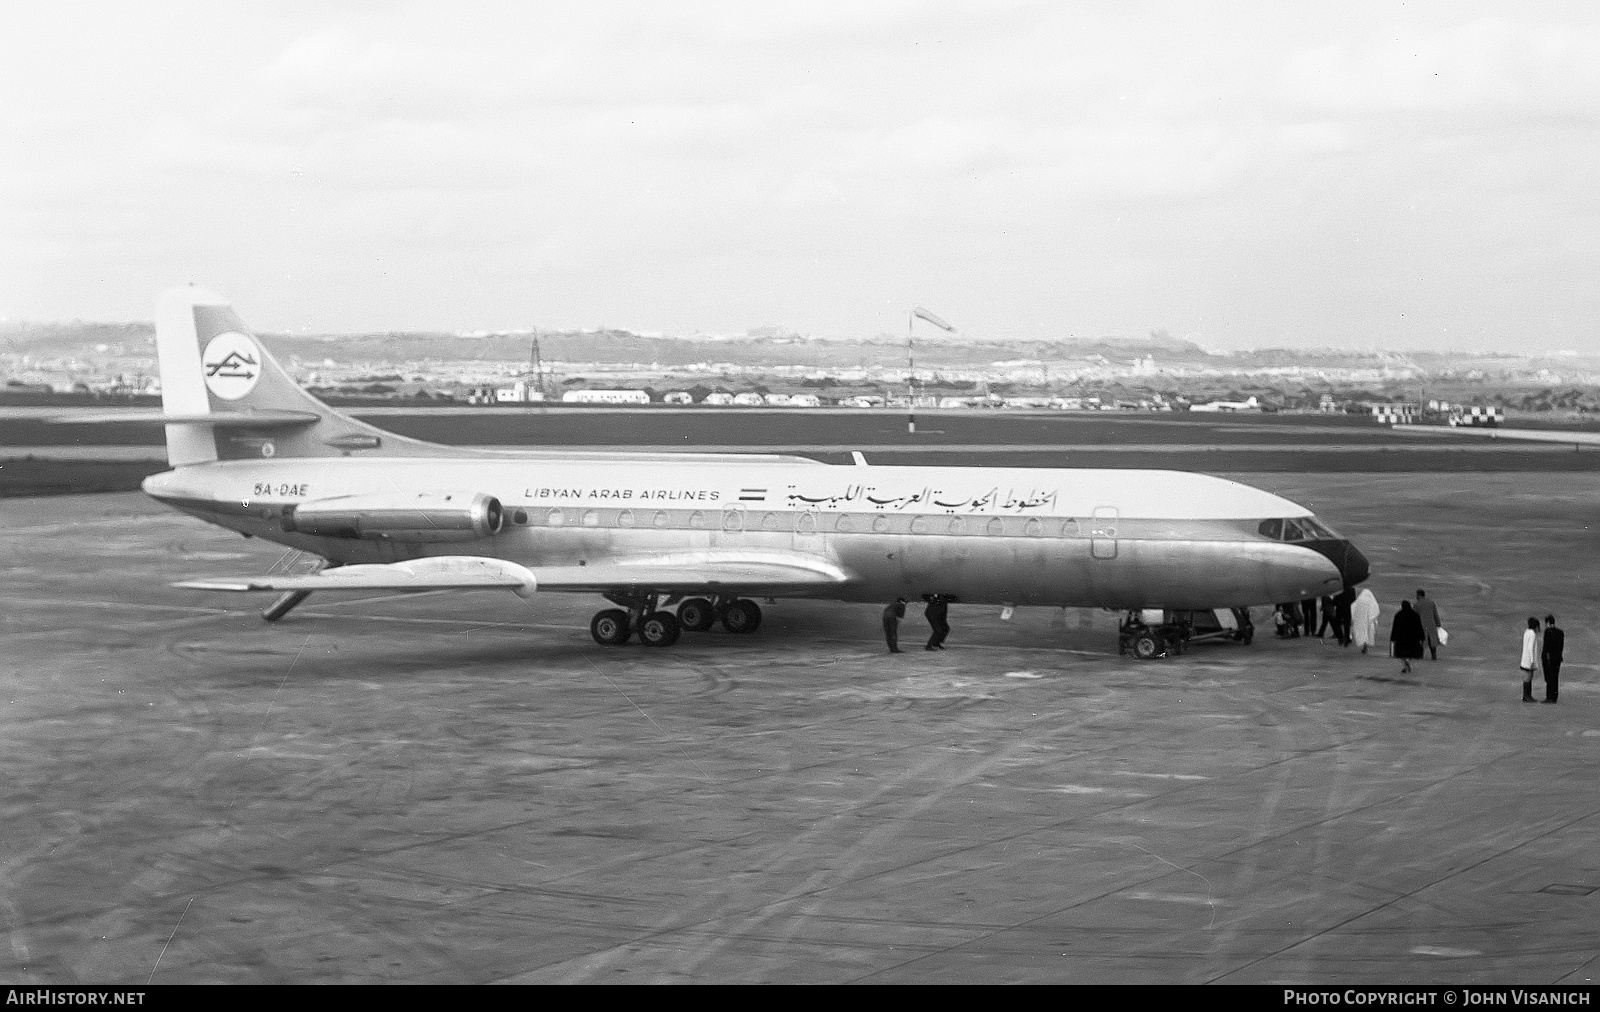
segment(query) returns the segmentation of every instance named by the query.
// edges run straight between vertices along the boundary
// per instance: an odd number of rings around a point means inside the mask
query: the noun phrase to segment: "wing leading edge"
[[[239,592],[262,591],[508,589],[525,598],[539,590],[567,592],[600,592],[639,590],[671,594],[799,594],[848,582],[848,573],[828,561],[793,553],[707,553],[671,554],[577,566],[527,567],[506,560],[469,556],[443,556],[390,564],[345,566],[307,575],[260,576],[184,581],[174,585],[190,589]]]

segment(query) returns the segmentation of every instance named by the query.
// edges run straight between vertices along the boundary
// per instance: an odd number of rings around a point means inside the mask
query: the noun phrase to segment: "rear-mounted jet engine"
[[[354,495],[307,501],[284,510],[281,527],[287,532],[324,537],[419,543],[462,542],[493,536],[502,529],[504,518],[501,504],[497,498],[480,493],[432,492],[412,496],[380,495]]]

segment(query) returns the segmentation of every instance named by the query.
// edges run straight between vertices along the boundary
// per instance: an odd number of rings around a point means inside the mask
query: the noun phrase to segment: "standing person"
[[[882,614],[882,623],[884,636],[890,653],[896,653],[901,652],[898,646],[898,628],[900,620],[904,617],[906,608],[906,601],[905,597],[898,597],[896,601],[886,606]]]
[[[1425,590],[1419,588],[1416,592],[1416,602],[1414,607],[1420,619],[1425,634],[1425,638],[1432,660],[1437,660],[1437,651],[1440,644],[1439,630],[1442,625],[1442,621],[1435,603],[1427,598]]]
[[[1324,639],[1331,626],[1336,637],[1342,643],[1344,639],[1340,636],[1337,619],[1336,601],[1334,596],[1323,596],[1320,601],[1320,622],[1316,636],[1320,639]]]
[[[1546,689],[1545,703],[1557,703],[1559,690],[1558,681],[1564,653],[1564,632],[1557,626],[1553,615],[1547,615],[1541,652],[1541,658]]]
[[[1300,603],[1303,633],[1306,638],[1313,637],[1316,623],[1317,600],[1313,598],[1307,598]]]
[[[948,603],[942,596],[934,595],[929,600],[924,614],[933,632],[925,648],[926,650],[945,649],[943,644],[951,629],[947,620]]]
[[[1538,655],[1538,638],[1539,622],[1536,617],[1529,617],[1523,634],[1522,649],[1519,666],[1523,676],[1522,693],[1522,702],[1534,702],[1535,698],[1532,693],[1532,680]]]
[[[1403,660],[1402,673],[1408,673],[1412,670],[1410,660],[1421,659],[1426,638],[1421,617],[1412,607],[1410,601],[1402,600],[1398,611],[1392,623],[1390,640],[1394,656]]]
[[[1367,653],[1369,646],[1376,642],[1378,631],[1378,621],[1382,610],[1370,588],[1364,588],[1351,606],[1352,624],[1352,641],[1360,647],[1363,654]]]
[[[1335,631],[1341,646],[1347,647],[1351,644],[1353,624],[1352,607],[1356,597],[1356,593],[1353,587],[1346,587],[1335,599]]]

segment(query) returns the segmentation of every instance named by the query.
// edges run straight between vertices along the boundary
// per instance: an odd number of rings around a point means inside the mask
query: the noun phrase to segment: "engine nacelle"
[[[501,530],[505,519],[499,499],[482,493],[428,492],[409,496],[391,493],[351,495],[304,502],[285,509],[282,518],[283,531],[323,537],[426,543],[469,541],[494,535]]]

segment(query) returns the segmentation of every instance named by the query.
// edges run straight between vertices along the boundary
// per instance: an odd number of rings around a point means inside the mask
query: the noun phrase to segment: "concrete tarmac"
[[[1181,658],[1141,663],[1116,655],[1114,617],[1094,612],[954,607],[949,651],[885,654],[874,607],[778,601],[756,635],[689,634],[670,650],[598,647],[586,632],[597,598],[477,593],[317,596],[277,626],[255,617],[267,599],[174,590],[177,578],[263,572],[280,551],[166,511],[138,494],[6,500],[0,630],[0,929],[0,978],[16,983],[271,982],[1389,982],[1590,983],[1600,965],[1600,646],[1592,586],[1600,549],[1591,527],[1600,477],[1587,474],[1352,474],[1243,476],[1313,507],[1372,557],[1385,634],[1399,598],[1428,587],[1452,636],[1441,657],[1402,677],[1399,662],[1318,641],[1273,639],[1263,608],[1254,645],[1200,645]],[[1521,704],[1517,656],[1524,619],[1550,610],[1569,633],[1560,705]],[[913,607],[901,635],[915,649],[926,628]]]

